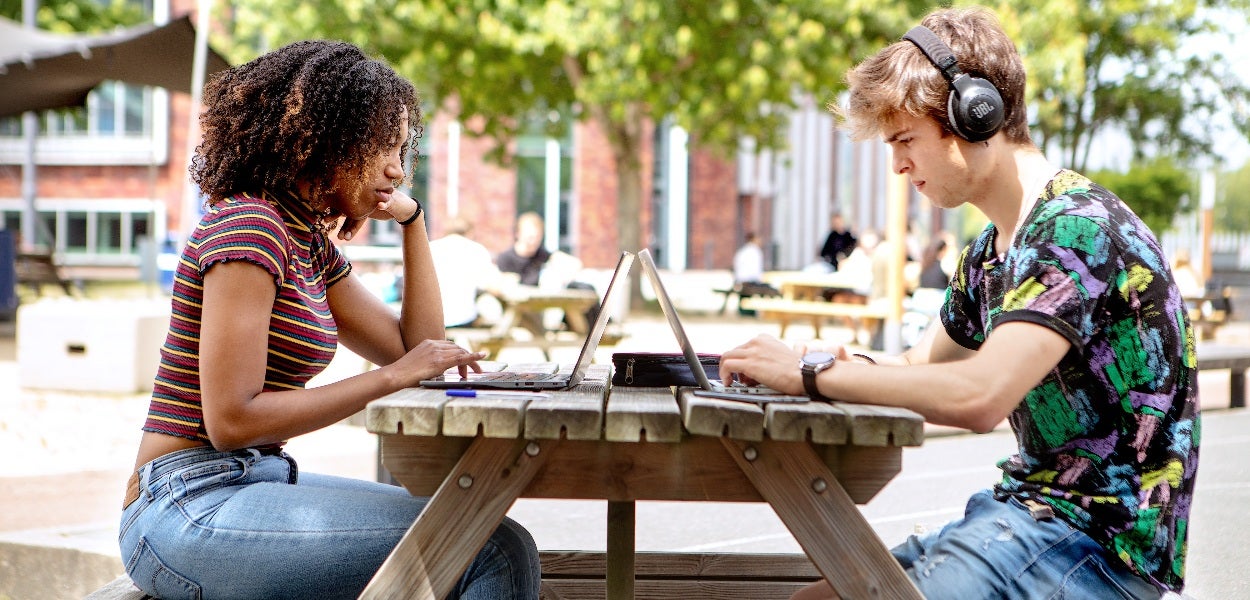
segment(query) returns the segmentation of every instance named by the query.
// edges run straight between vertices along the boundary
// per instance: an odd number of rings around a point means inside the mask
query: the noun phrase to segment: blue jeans
[[[967,504],[965,516],[932,533],[911,537],[891,551],[927,600],[943,599],[970,600],[995,598],[1028,599],[1158,599],[1162,592],[1146,580],[1136,575],[1117,559],[1108,555],[1094,540],[1059,517],[1034,519],[1027,507],[1014,498],[999,502],[988,489],[973,495]]]
[[[142,591],[162,599],[295,598],[356,598],[429,500],[412,496],[404,488],[373,482],[313,474],[299,474],[295,462],[285,453],[263,454],[253,449],[223,453],[206,446],[171,453],[140,467],[138,498],[123,509],[119,537],[121,556],[130,577]],[[506,518],[486,543],[452,591],[451,598],[480,599],[539,598],[540,574],[537,548],[530,534],[520,525]]]

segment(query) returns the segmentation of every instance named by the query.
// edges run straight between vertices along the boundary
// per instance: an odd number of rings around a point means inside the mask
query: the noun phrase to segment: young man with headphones
[[[720,369],[791,394],[807,393],[817,398],[905,407],[920,413],[927,421],[986,433],[1006,419],[1017,437],[1018,453],[1000,462],[1001,480],[970,498],[963,517],[934,532],[910,538],[892,551],[926,598],[1154,598],[1183,587],[1187,529],[1198,458],[1200,427],[1193,338],[1181,297],[1155,236],[1117,196],[1081,175],[1052,165],[1030,139],[1025,103],[1025,73],[1018,53],[992,13],[978,8],[935,10],[901,40],[862,62],[848,74],[849,102],[839,113],[854,138],[882,137],[893,151],[893,168],[935,205],[948,209],[971,203],[991,221],[963,251],[939,319],[920,343],[898,357],[850,355],[845,348],[808,352],[763,335],[723,354]],[[798,593],[795,598],[828,598],[833,592],[823,581]]]

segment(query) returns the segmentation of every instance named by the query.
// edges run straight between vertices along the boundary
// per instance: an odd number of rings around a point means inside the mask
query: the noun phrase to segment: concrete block
[[[169,320],[169,300],[94,300],[50,299],[19,307],[17,319],[17,350],[19,382],[23,388],[126,393],[151,391],[159,360],[159,351],[167,333]]]

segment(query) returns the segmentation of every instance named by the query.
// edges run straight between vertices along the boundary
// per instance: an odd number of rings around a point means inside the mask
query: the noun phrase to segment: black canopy
[[[26,28],[11,20],[0,17],[0,117],[16,115],[25,111],[80,106],[85,104],[88,92],[107,79],[133,84],[156,86],[176,91],[191,92],[196,33],[188,15],[159,26],[148,24],[102,34],[64,35]],[[205,75],[229,68],[230,64],[210,47],[206,56]]]

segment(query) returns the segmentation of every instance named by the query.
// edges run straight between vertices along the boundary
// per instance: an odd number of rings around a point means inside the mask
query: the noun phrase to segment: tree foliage
[[[323,36],[347,40],[384,56],[441,107],[456,106],[462,121],[482,122],[478,133],[505,142],[538,116],[563,115],[594,120],[605,134],[617,169],[618,215],[641,215],[644,171],[641,152],[652,125],[666,118],[687,130],[698,147],[730,152],[747,137],[763,148],[782,144],[786,112],[803,92],[827,102],[843,87],[843,75],[856,59],[897,38],[925,3],[917,0],[889,3],[837,0],[793,0],[789,2],[673,0],[431,0],[238,0],[235,4],[235,33],[243,39],[262,40],[273,47],[299,38]],[[619,218],[618,245],[633,251],[643,246],[638,219]],[[568,125],[567,119],[546,119],[555,136]]]
[[[1219,180],[1217,186],[1220,191],[1215,199],[1214,214],[1215,228],[1220,231],[1239,232],[1250,232],[1250,161],[1237,169],[1225,171],[1219,174]]]
[[[1016,38],[1029,72],[1029,84],[1036,113],[1031,128],[1043,149],[1062,153],[1064,166],[1083,171],[1090,164],[1095,141],[1108,134],[1123,135],[1129,140],[1124,152],[1135,164],[1154,156],[1172,156],[1182,165],[1205,159],[1221,160],[1213,126],[1222,114],[1231,117],[1230,125],[1238,134],[1250,138],[1250,86],[1236,75],[1224,50],[1235,50],[1239,43],[1228,36],[1224,21],[1233,18],[1245,23],[1250,10],[1247,0],[1184,0],[1173,2],[1150,0],[1021,0],[999,3],[999,13]]]
[[[831,0],[697,2],[693,0],[464,0],[456,2],[393,0],[236,0],[232,7],[232,60],[243,61],[266,49],[308,36],[346,39],[385,57],[438,104],[454,98],[460,115],[481,117],[479,133],[505,142],[527,124],[527,117],[551,114],[596,120],[606,133],[617,163],[623,214],[635,214],[641,192],[639,150],[647,133],[642,124],[668,118],[689,131],[699,147],[731,150],[746,137],[767,148],[780,145],[785,112],[800,91],[828,101],[840,91],[847,67],[896,38],[932,6],[918,1],[883,3]],[[1220,44],[1209,44],[1209,55],[1193,55],[1187,40],[1222,30],[1221,19],[1247,17],[1249,0],[1004,0],[991,4],[1022,51],[1028,69],[1033,131],[1043,149],[1062,155],[1064,166],[1086,171],[1096,139],[1118,131],[1129,139],[1125,154],[1136,164],[1166,154],[1183,166],[1203,157],[1219,157],[1210,124],[1215,114],[1231,114],[1237,131],[1250,138],[1250,87],[1234,75]],[[637,234],[624,223],[620,244],[637,246]],[[541,120],[558,136],[568,119]]]
[[[55,2],[41,2],[36,9],[36,25],[41,29],[61,34],[102,32],[117,27],[136,25],[144,21],[145,15],[141,7],[135,3],[122,0],[112,0],[105,2],[97,0],[59,0]],[[23,18],[23,0],[0,0],[0,15],[20,23]]]
[[[1165,156],[1133,164],[1127,172],[1103,171],[1091,173],[1091,179],[1115,193],[1136,212],[1152,231],[1159,235],[1170,227],[1174,217],[1180,211],[1192,209],[1197,200],[1197,185],[1192,173],[1177,165],[1173,159]]]
[[[467,0],[459,2],[392,0],[244,0],[235,3],[235,34],[275,46],[300,38],[324,36],[351,41],[382,55],[437,101],[457,97],[461,113],[485,118],[481,133],[507,140],[525,125],[517,119],[533,112],[560,111],[607,125],[614,143],[627,150],[626,129],[642,119],[671,118],[704,145],[732,150],[745,134],[770,147],[779,143],[785,107],[794,105],[796,92],[809,92],[826,101],[842,88],[842,76],[853,60],[896,38],[923,2],[879,3],[809,0],[791,2],[627,0],[544,1],[540,0]]]

